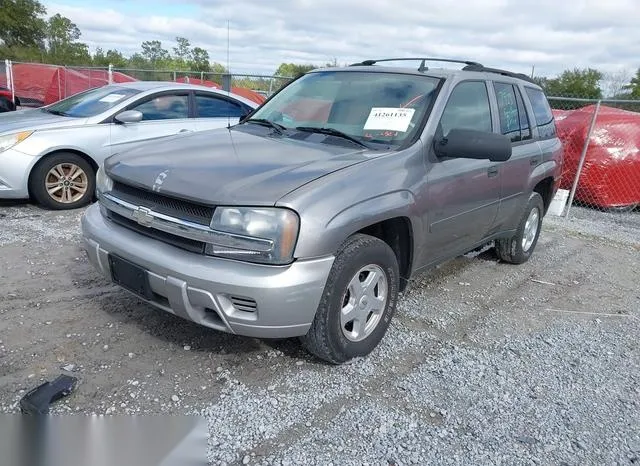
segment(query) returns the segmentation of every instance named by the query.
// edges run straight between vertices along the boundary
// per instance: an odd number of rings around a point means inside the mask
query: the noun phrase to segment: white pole
[[[113,65],[111,64],[109,64],[108,69],[108,84],[113,84]]]
[[[596,105],[594,111],[582,150],[581,155],[574,180],[570,193],[570,194],[565,215],[565,218],[568,218],[571,207],[581,174],[586,157],[587,152],[591,136],[593,132],[600,107],[601,103],[601,100],[598,100]]]

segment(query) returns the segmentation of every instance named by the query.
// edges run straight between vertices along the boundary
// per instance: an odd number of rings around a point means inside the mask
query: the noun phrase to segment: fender
[[[535,186],[542,180],[546,178],[551,177],[555,180],[560,176],[559,170],[559,166],[555,160],[550,160],[542,163],[535,167],[533,171],[531,172],[528,183],[528,190],[532,191]]]
[[[422,222],[416,208],[416,201],[413,193],[408,190],[397,190],[363,199],[343,209],[324,222],[302,224],[295,253],[295,257],[313,257],[334,254],[346,238],[364,228],[391,218],[402,217],[409,218],[413,238],[421,238]]]

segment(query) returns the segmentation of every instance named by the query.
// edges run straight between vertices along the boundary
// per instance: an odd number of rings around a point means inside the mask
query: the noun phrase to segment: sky
[[[165,48],[171,50],[176,36],[187,37],[192,44],[208,50],[211,60],[227,65],[227,37],[229,37],[229,67],[232,73],[272,74],[281,62],[309,63],[320,66],[335,59],[342,65],[370,58],[425,56],[464,59],[528,74],[535,68],[535,76],[554,77],[566,68],[594,67],[606,72],[625,70],[633,73],[640,65],[640,28],[636,25],[640,12],[640,0],[469,0],[269,0],[185,0],[171,2],[164,0],[57,0],[43,2],[49,16],[58,13],[71,19],[82,30],[81,40],[89,45],[92,53],[98,45],[106,51],[113,47],[128,56],[140,50],[140,44],[146,40],[160,40]]]

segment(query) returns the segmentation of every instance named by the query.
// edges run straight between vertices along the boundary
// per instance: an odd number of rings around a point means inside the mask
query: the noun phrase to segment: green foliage
[[[624,86],[624,90],[628,92],[629,98],[634,99],[640,99],[640,67],[638,69],[635,76],[631,79],[630,83],[626,86]]]
[[[12,49],[16,49],[15,53],[31,48],[38,49],[42,47],[46,34],[46,25],[45,21],[42,17],[46,12],[45,8],[40,2],[33,0],[0,0],[0,42],[2,42],[4,48]]]
[[[84,65],[91,62],[91,57],[87,45],[77,41],[81,35],[79,28],[67,18],[57,14],[49,19],[47,23],[46,35],[47,49],[48,53],[47,58],[49,62],[59,63],[69,65]]]
[[[282,63],[278,68],[275,73],[275,75],[280,76],[291,77],[295,78],[300,76],[316,68],[316,66],[307,64]]]
[[[551,79],[542,78],[543,87],[548,96],[553,96],[572,97],[590,99],[598,99],[603,97],[599,82],[603,79],[603,75],[600,71],[591,68],[583,69],[575,69],[571,70],[565,70],[559,77]]]
[[[170,58],[169,52],[162,48],[162,41],[154,40],[152,41],[146,41],[141,44],[142,51],[141,56],[149,62],[153,68],[158,68],[158,65]]]

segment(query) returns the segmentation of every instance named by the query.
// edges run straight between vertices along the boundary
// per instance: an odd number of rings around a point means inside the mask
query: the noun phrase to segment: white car
[[[0,114],[0,199],[33,199],[42,206],[51,209],[69,209],[81,207],[91,202],[95,194],[95,176],[97,169],[105,158],[145,142],[186,132],[223,128],[237,123],[240,119],[254,110],[258,104],[241,96],[217,89],[191,84],[135,81],[126,83],[109,85],[79,93],[50,105],[39,108],[14,111]]]

